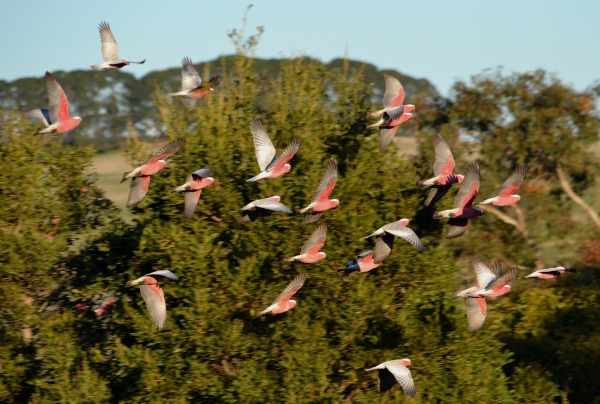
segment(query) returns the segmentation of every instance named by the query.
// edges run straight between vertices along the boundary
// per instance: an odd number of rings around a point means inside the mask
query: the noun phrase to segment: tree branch
[[[560,165],[561,164],[557,164],[556,170],[561,187],[566,194],[577,204],[583,208],[585,212],[589,215],[599,229],[600,229],[600,218],[596,212],[580,197],[574,192],[564,174]]]

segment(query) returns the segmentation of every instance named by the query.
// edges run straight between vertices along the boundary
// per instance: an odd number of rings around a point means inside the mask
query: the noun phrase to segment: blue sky
[[[350,58],[370,62],[381,68],[392,68],[412,76],[429,79],[442,93],[447,94],[454,80],[465,79],[486,69],[502,66],[506,72],[523,71],[544,68],[578,89],[583,89],[600,79],[600,55],[598,41],[600,37],[600,2],[594,1],[440,1],[365,1],[311,0],[293,1],[258,0],[250,12],[247,33],[253,33],[256,26],[265,26],[265,31],[257,51],[259,57],[278,58],[301,53],[325,61],[348,54]],[[226,32],[241,27],[243,14],[250,1],[230,0],[219,2],[173,0],[169,1],[108,0],[98,1],[65,0],[51,1],[17,0],[4,3],[0,15],[0,54],[3,60],[0,79],[6,80],[34,76],[42,77],[45,71],[84,69],[102,61],[97,26],[102,20],[109,22],[120,47],[120,56],[132,60],[148,59],[146,64],[125,67],[138,77],[152,70],[178,66],[182,57],[189,56],[195,62],[207,61],[235,51]]]

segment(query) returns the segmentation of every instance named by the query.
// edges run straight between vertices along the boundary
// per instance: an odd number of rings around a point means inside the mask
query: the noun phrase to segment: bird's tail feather
[[[129,178],[128,175],[133,172],[131,171],[127,172],[126,171],[123,175],[121,182],[121,183],[125,181]]]
[[[441,214],[441,211],[435,211],[433,215],[433,219],[439,219],[443,217]]]
[[[385,111],[386,110],[381,110],[377,111],[372,111],[367,113],[367,119],[369,119],[381,116]]]
[[[459,298],[458,293],[461,291],[457,290],[454,290],[452,293],[452,299],[456,299]]]
[[[90,66],[92,69],[97,71],[98,70],[103,70],[104,68],[104,64],[98,64],[96,65],[92,65]]]

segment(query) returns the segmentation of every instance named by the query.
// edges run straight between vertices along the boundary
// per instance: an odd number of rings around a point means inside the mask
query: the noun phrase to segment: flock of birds
[[[480,172],[478,164],[471,161],[464,175],[454,174],[455,161],[448,145],[440,135],[436,134],[433,139],[435,159],[433,166],[434,177],[418,182],[418,188],[429,188],[430,192],[425,201],[426,207],[440,200],[454,184],[460,184],[452,209],[434,212],[433,219],[448,218],[446,238],[460,237],[465,233],[469,220],[482,215],[485,211],[473,205],[507,206],[519,202],[520,196],[513,194],[525,180],[526,166],[518,166],[505,182],[500,185],[491,198],[474,204],[480,185]],[[467,311],[468,331],[473,334],[483,327],[487,313],[486,298],[500,296],[511,291],[510,283],[518,277],[518,267],[503,271],[500,264],[486,265],[480,256],[474,254],[471,259],[476,275],[476,282],[465,290],[453,292],[452,298],[465,298]],[[365,238],[375,237],[375,248],[357,256],[342,269],[346,273],[367,272],[380,266],[391,254],[395,237],[402,238],[422,253],[426,248],[413,230],[408,227],[409,220],[404,218],[383,226]],[[366,129],[380,128],[380,153],[384,152],[401,124],[411,119],[415,105],[404,105],[404,90],[399,80],[390,74],[384,73],[386,89],[383,98],[383,109],[368,113],[367,118],[380,118]],[[250,127],[260,173],[246,181],[251,182],[279,177],[291,171],[289,162],[299,150],[302,138],[296,136],[279,156],[260,120],[251,120]],[[65,93],[56,78],[46,71],[45,80],[49,98],[49,108],[23,111],[44,123],[34,134],[67,132],[80,124],[82,118],[69,116],[69,104]],[[151,177],[165,167],[166,159],[183,148],[187,142],[184,137],[166,144],[140,166],[123,174],[122,182],[131,179],[127,207],[138,205],[148,193]],[[167,270],[159,270],[126,283],[126,287],[138,285],[155,327],[161,331],[166,323],[167,314],[164,294],[158,283],[164,279],[179,280],[174,274]],[[329,198],[338,180],[338,163],[332,157],[327,163],[323,174],[309,204],[297,213],[305,213],[303,225],[318,222],[323,213],[338,206],[339,200]],[[386,361],[366,371],[379,370],[379,391],[388,391],[397,382],[408,396],[416,396],[414,380],[408,367],[412,362],[408,359]],[[210,168],[203,168],[190,174],[184,184],[171,189],[184,195],[184,215],[186,219],[192,219],[202,191],[214,182]],[[205,85],[189,58],[183,58],[182,63],[182,91],[170,95],[197,99],[214,92],[221,80],[220,76],[213,76]],[[135,62],[120,58],[118,46],[108,24],[104,22],[99,27],[104,63],[91,66],[93,70],[118,69]],[[327,255],[319,250],[326,244],[327,224],[319,223],[298,254],[284,260],[309,264],[324,259]],[[253,201],[240,209],[243,214],[238,223],[248,223],[256,220],[265,212],[281,212],[289,215],[295,213],[282,203],[279,195]],[[268,313],[279,314],[290,310],[298,304],[292,297],[304,285],[307,276],[305,270],[292,280],[270,306],[256,314],[253,319]],[[573,269],[556,267],[535,271],[525,278],[553,279]],[[105,315],[116,299],[109,296],[94,313],[99,316]],[[75,306],[83,310],[89,307],[81,305]]]

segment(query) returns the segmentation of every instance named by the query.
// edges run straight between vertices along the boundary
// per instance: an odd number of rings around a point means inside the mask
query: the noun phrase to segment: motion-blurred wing
[[[298,275],[291,281],[280,295],[273,301],[272,306],[282,301],[286,301],[290,299],[304,284],[306,279],[306,271],[304,271]]]
[[[474,333],[480,330],[483,326],[486,318],[487,308],[486,302],[484,297],[480,297],[474,298],[466,297],[466,304],[468,327],[468,333]]]
[[[426,250],[426,247],[422,243],[419,238],[413,230],[409,228],[404,226],[398,222],[394,222],[383,227],[383,229],[386,233],[390,233],[407,241],[412,245],[418,250],[422,252]]]
[[[404,90],[399,80],[395,77],[388,73],[384,73],[385,84],[386,88],[383,98],[383,104],[385,108],[395,107],[403,104],[404,96],[405,98]]]
[[[333,158],[328,161],[326,165],[325,170],[321,178],[317,189],[313,195],[311,199],[311,203],[316,202],[320,200],[326,200],[328,199],[336,184],[338,176],[338,168],[337,161]]]
[[[501,196],[506,197],[512,195],[519,187],[524,181],[526,176],[527,168],[525,165],[518,166],[507,180],[505,180],[495,192],[493,197]]]
[[[471,207],[472,204],[478,192],[480,184],[480,172],[479,167],[476,162],[471,162],[468,167],[463,181],[455,198],[454,208],[460,208]]]
[[[180,138],[168,143],[152,155],[148,160],[143,163],[147,164],[161,160],[166,158],[182,149],[186,143],[186,138]]]
[[[182,82],[181,80],[183,90],[189,91],[201,86],[203,81],[193,65],[192,60],[186,57],[182,59]]]
[[[149,186],[151,177],[149,176],[141,176],[132,178],[130,185],[130,189],[127,203],[126,207],[129,208],[134,206],[141,202],[145,197],[148,191]]]
[[[162,330],[166,322],[166,305],[163,292],[158,283],[153,285],[140,285],[140,291],[150,313],[152,321],[155,326],[159,331]]]
[[[119,60],[119,49],[116,41],[112,33],[108,23],[104,22],[99,24],[99,29],[101,41],[101,45],[103,58],[105,62],[113,62]]]
[[[324,222],[318,225],[309,238],[304,244],[301,250],[300,254],[315,254],[322,248],[325,243],[327,234],[327,226]]]
[[[435,154],[435,160],[433,168],[434,174],[435,176],[444,175],[448,175],[452,174],[455,164],[452,153],[448,145],[445,141],[440,134],[436,134],[433,139]]]

